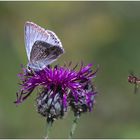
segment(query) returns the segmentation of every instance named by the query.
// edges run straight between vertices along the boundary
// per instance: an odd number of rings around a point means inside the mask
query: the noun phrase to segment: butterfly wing
[[[28,60],[30,60],[30,54],[32,47],[35,42],[35,41],[39,40],[42,41],[47,42],[48,38],[49,38],[49,34],[41,27],[32,22],[28,22],[28,20],[25,24],[25,43],[26,49]]]
[[[41,70],[45,65],[47,65],[51,63],[57,59],[60,55],[64,53],[64,50],[62,46],[61,42],[54,32],[50,31],[51,30],[46,30],[43,28],[32,22],[26,22],[25,25],[25,43],[27,55],[30,65],[30,67],[34,67],[34,69],[38,69],[38,66]],[[49,44],[57,51],[61,52],[54,55],[54,52],[51,51],[52,48],[50,46],[47,50],[49,51],[49,54],[47,54],[47,58],[46,56],[43,60],[42,57],[40,57],[40,60],[36,61],[37,60],[33,59],[37,57],[32,57],[31,56],[33,50],[33,46],[35,46],[35,42],[40,41],[45,42]],[[35,50],[39,53],[36,55],[41,56],[42,55],[40,54],[39,54],[41,49],[39,48],[40,49],[35,48]],[[32,58],[32,63],[31,61],[30,63],[31,59]],[[41,44],[40,46],[42,46]],[[34,55],[34,52],[33,53]]]
[[[63,54],[63,49],[60,48],[62,47],[57,46],[49,45],[51,44],[41,41],[36,41],[33,46],[31,52],[30,57],[30,61],[28,65],[30,67],[37,70],[38,68],[39,70],[44,68],[45,66],[50,64],[56,60],[57,60],[58,57],[62,54]]]
[[[55,46],[58,46],[62,49],[63,49],[63,50],[64,52],[63,46],[62,48],[62,44],[60,40],[54,32],[49,30],[46,30],[46,31],[49,35],[48,42],[46,42]]]

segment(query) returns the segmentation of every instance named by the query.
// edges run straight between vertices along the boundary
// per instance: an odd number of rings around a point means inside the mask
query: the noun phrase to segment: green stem
[[[45,139],[48,139],[49,138],[49,134],[52,126],[52,121],[50,121],[46,123],[47,125],[46,131],[46,135]]]
[[[77,123],[78,125],[78,119],[81,117],[78,116],[77,115],[73,121],[71,129],[69,136],[69,139],[72,139],[74,133],[76,129]]]

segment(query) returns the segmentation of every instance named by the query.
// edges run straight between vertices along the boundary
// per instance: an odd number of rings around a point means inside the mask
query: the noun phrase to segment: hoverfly
[[[133,73],[129,73],[131,74],[128,76],[128,81],[130,84],[134,84],[134,93],[136,94],[138,90],[138,84],[140,84],[140,78],[136,77]]]

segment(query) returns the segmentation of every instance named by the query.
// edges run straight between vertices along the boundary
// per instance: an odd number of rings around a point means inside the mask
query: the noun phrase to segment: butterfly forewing
[[[31,50],[35,41],[39,40],[42,41],[47,41],[48,37],[49,39],[49,35],[45,30],[44,28],[43,30],[43,28],[39,26],[34,23],[30,22],[26,22],[25,25],[25,40],[26,50],[28,58],[28,60],[30,60],[30,56]]]
[[[63,49],[62,46],[61,42],[54,32],[50,31],[51,30],[46,30],[47,32],[50,36],[48,40],[48,43],[53,44],[55,46],[59,46]],[[65,50],[63,50],[63,51],[64,51]]]

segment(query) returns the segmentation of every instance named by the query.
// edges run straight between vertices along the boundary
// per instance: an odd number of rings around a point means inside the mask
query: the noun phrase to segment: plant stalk
[[[47,123],[46,130],[46,135],[45,139],[49,139],[49,135],[51,130],[52,124],[54,122],[50,121],[49,122],[45,121],[47,122],[46,125]]]
[[[77,116],[76,116],[73,121],[70,133],[68,138],[71,139],[72,139],[73,136],[76,129],[77,123],[78,125],[78,119],[81,117]]]

